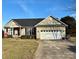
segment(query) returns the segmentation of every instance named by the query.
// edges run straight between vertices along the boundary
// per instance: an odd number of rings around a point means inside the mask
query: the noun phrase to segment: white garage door
[[[55,39],[61,39],[61,31],[57,30],[41,30],[40,35],[40,39],[44,39],[47,40],[52,39],[50,40]]]

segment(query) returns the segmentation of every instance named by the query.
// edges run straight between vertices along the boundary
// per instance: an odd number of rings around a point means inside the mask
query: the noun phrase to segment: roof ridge
[[[24,19],[22,20],[31,19],[29,20],[34,19],[36,19],[34,20],[39,19],[46,19],[44,18],[16,18],[11,20],[19,20]]]
[[[54,18],[54,19],[58,21],[67,26],[69,26],[57,18],[52,17]]]

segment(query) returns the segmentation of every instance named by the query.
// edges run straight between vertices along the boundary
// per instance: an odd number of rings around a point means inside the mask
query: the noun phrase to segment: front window
[[[8,31],[8,35],[11,35],[11,29],[9,27]]]

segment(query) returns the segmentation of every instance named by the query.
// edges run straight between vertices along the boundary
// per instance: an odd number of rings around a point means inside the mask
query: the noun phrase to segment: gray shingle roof
[[[34,26],[46,18],[28,18],[26,19],[13,19],[8,22],[4,27],[8,27],[10,26],[5,26],[11,21],[13,21],[17,23],[15,24],[22,26],[22,27],[29,26]],[[51,16],[49,16],[56,20],[62,24],[62,26],[68,26],[66,24],[59,20]],[[54,26],[52,25],[46,25],[47,26]],[[44,25],[42,25],[42,26],[46,26]],[[58,26],[60,25],[55,25]],[[39,26],[41,26],[40,24]]]
[[[22,26],[34,26],[35,25],[44,19],[45,18],[34,18],[30,19],[12,19],[13,21]]]

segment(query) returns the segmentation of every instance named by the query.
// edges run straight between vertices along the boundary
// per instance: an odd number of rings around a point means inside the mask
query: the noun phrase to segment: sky
[[[2,0],[2,22],[3,26],[9,21],[12,19],[21,18],[46,18],[48,16],[52,16],[60,19],[61,18],[67,16],[71,16],[76,17],[76,1],[74,0]]]

